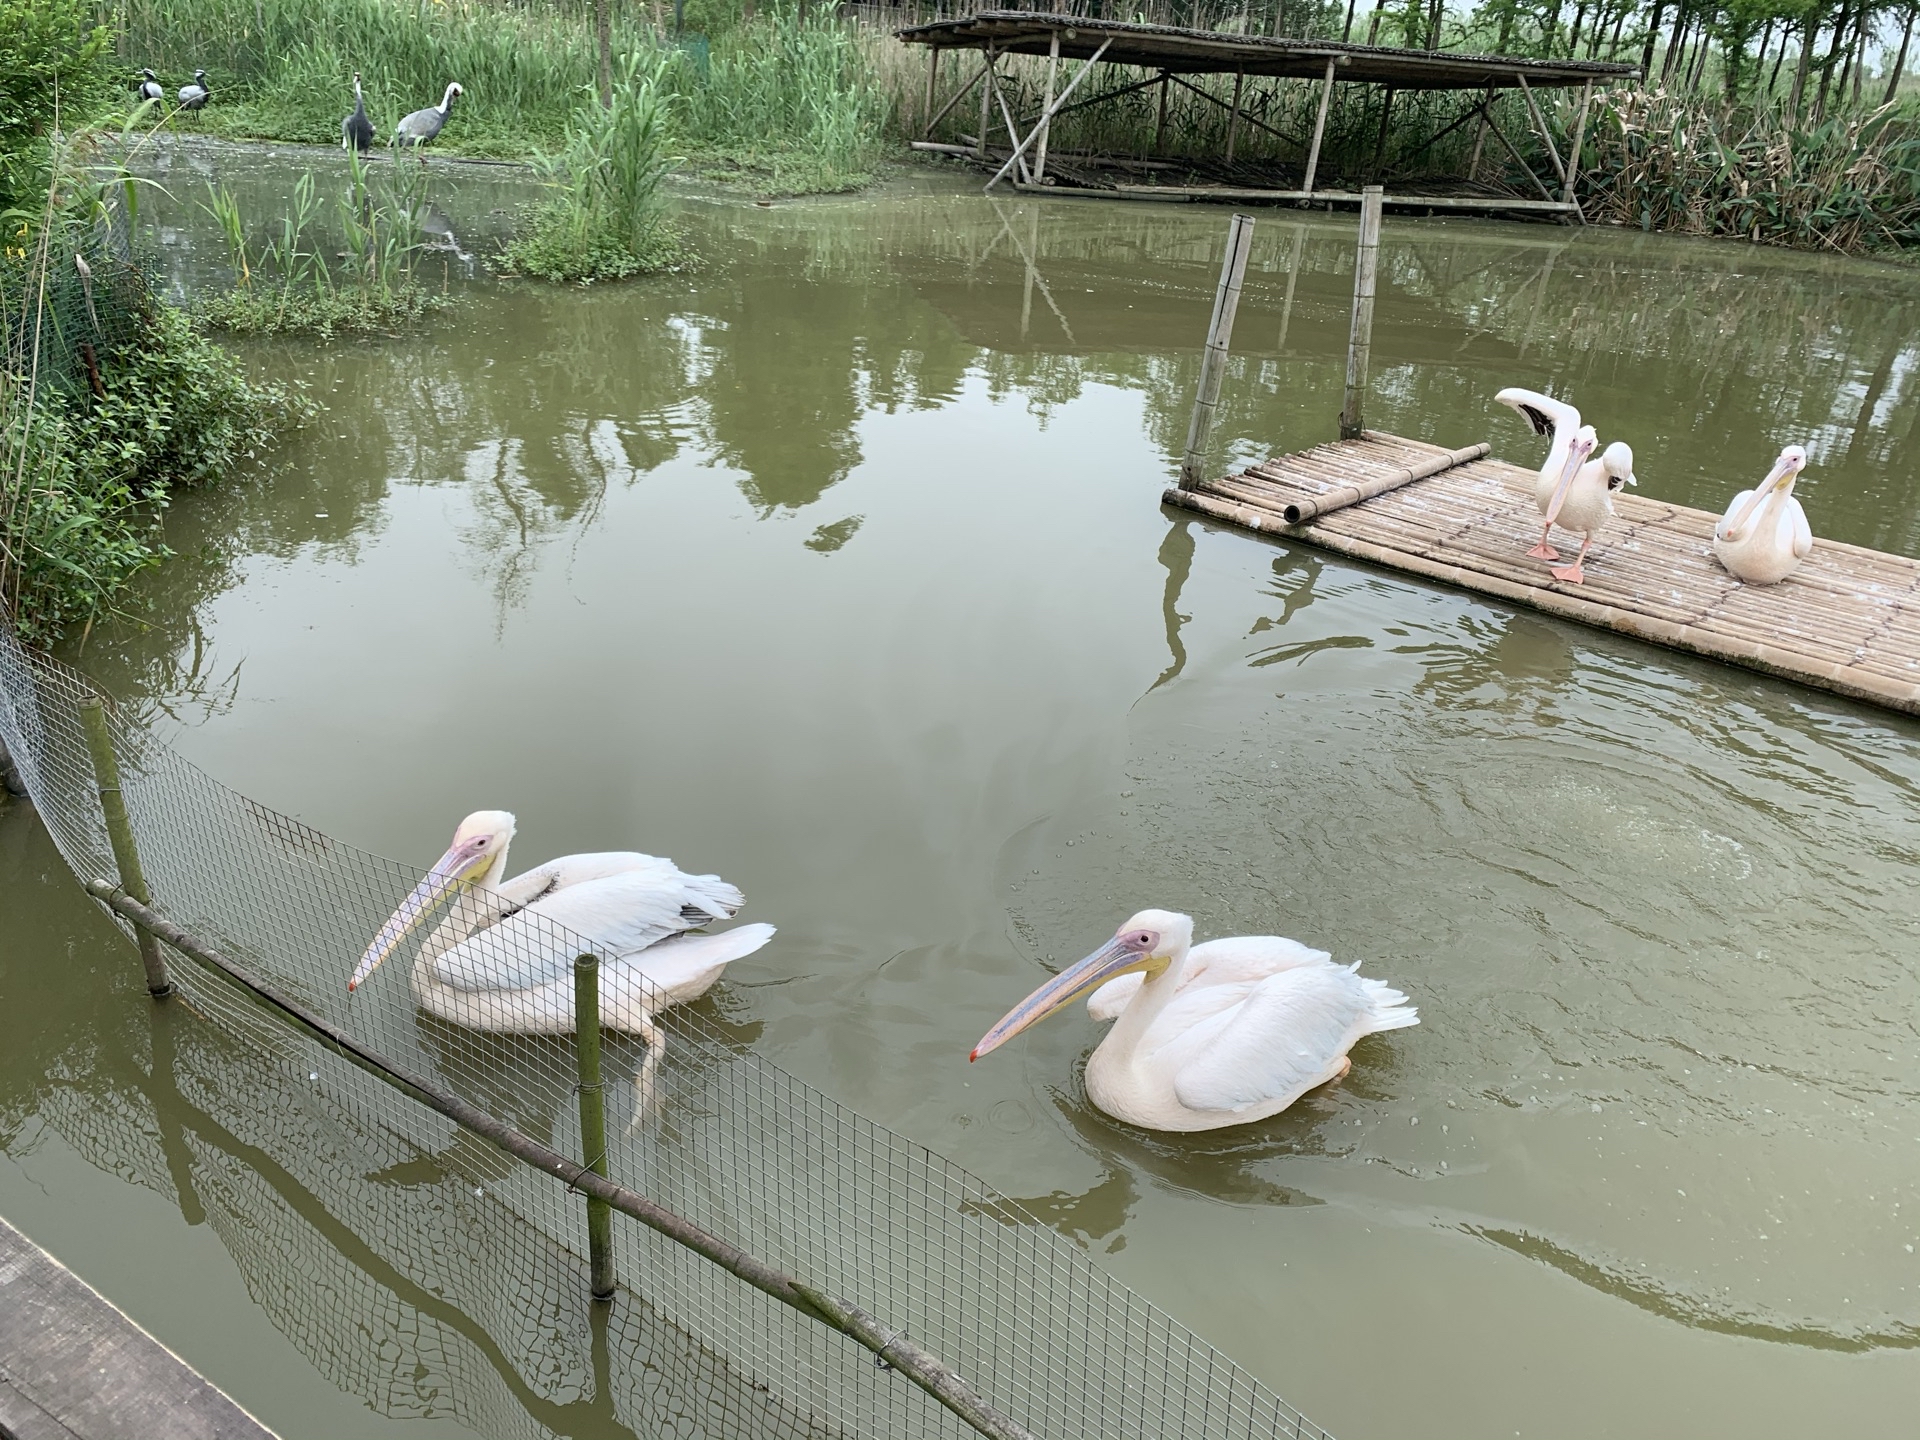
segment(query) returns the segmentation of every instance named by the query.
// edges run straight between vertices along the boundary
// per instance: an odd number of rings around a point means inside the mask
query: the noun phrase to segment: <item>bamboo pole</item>
[[[1170,72],[1162,71],[1159,80],[1158,112],[1153,145],[1153,154],[1157,156],[1163,153],[1165,132],[1167,123],[1168,100],[1171,76]]]
[[[994,90],[993,77],[996,54],[990,43],[986,49],[986,64],[982,74],[979,124],[976,133],[976,158],[982,162],[986,159],[987,135],[991,113],[990,106]]]
[[[927,124],[926,133],[930,137],[934,130],[973,88],[976,83],[982,80],[990,66],[990,62],[982,64],[978,70],[956,90],[930,119]]]
[[[1376,147],[1371,164],[1370,171],[1373,176],[1378,176],[1382,169],[1393,103],[1397,92],[1394,86],[1386,86],[1384,96],[1380,123],[1376,139]]]
[[[1478,109],[1478,122],[1466,176],[1469,183],[1477,183],[1480,164],[1489,121],[1489,111],[1494,95],[1493,87],[1489,86],[1485,96]]]
[[[108,882],[96,879],[82,882],[87,892],[181,953],[222,974],[352,1064],[391,1085],[528,1164],[609,1205],[717,1265],[758,1290],[852,1338],[923,1389],[977,1431],[996,1440],[1038,1440],[1029,1430],[993,1407],[944,1362],[858,1307],[823,1293],[632,1190],[603,1177],[512,1126],[372,1050]]]
[[[1056,27],[1051,33],[1041,118],[1038,122],[1039,136],[1035,149],[1035,160],[1031,170],[1031,183],[1042,185],[1044,181],[1053,105],[1054,88],[1059,57],[1060,33]]]
[[[1203,467],[1229,351],[1231,335],[1249,253],[1254,217],[1236,213],[1231,220],[1229,237],[1200,370],[1198,386],[1179,483],[1181,489],[1193,489],[1204,480]]]
[[[593,953],[577,955],[574,965],[575,997],[575,1044],[579,1075],[578,1098],[581,1128],[582,1163],[595,1174],[607,1178],[607,1148],[603,1085],[601,1075],[601,1032],[598,990],[598,959]],[[611,1235],[611,1211],[605,1198],[588,1195],[587,1204],[591,1294],[596,1301],[610,1300],[615,1291]]]
[[[1439,474],[1463,464],[1486,457],[1490,451],[1489,444],[1479,444],[1446,452],[1358,484],[1340,486],[1315,497],[1285,504],[1283,513],[1289,525],[1300,524]]]
[[[1331,56],[1327,59],[1325,75],[1304,176],[1303,189],[1309,196],[1313,192],[1316,173],[1332,91],[1337,58]]]
[[[922,138],[932,139],[939,64],[942,52],[939,46],[929,46],[929,65],[924,103],[922,113],[924,118]]]
[[[1567,168],[1562,162],[1553,141],[1544,115],[1524,74],[1516,73],[1534,128],[1541,140],[1556,175],[1564,185],[1569,183]]]
[[[1359,438],[1364,429],[1363,411],[1368,372],[1383,194],[1381,185],[1363,187],[1355,277],[1354,300],[1347,357],[1345,397],[1340,419],[1341,439]]]
[[[103,704],[99,699],[87,699],[78,708],[95,774],[105,825],[118,874],[120,890],[144,905],[150,903],[150,894],[144,878],[121,785],[121,779]],[[136,937],[150,995],[157,999],[168,997],[172,989],[163,955],[152,931],[135,924]]]
[[[1571,139],[1566,171],[1563,197],[1569,204],[1579,205],[1574,194],[1579,171],[1580,158],[1594,87],[1590,80],[1583,88],[1579,112]]]
[[[1034,129],[1029,131],[1025,138],[1017,141],[1012,155],[989,180],[984,188],[990,192],[994,186],[1020,163],[1025,150],[1064,104],[1078,86],[1092,71],[1093,67],[1102,57],[1113,41],[1109,36],[1100,46],[1042,115]]]

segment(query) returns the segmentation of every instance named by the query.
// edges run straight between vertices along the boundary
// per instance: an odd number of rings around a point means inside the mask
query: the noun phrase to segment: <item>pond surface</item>
[[[770,1060],[998,1185],[1340,1436],[1897,1433],[1920,1392],[1920,914],[1920,727],[1908,720],[1161,510],[1184,432],[1227,216],[1217,209],[982,198],[973,182],[910,174],[867,196],[771,205],[690,195],[679,213],[700,266],[686,275],[587,291],[462,282],[527,189],[508,174],[447,167],[434,180],[459,308],[401,340],[250,348],[259,371],[306,381],[327,407],[258,481],[178,501],[167,524],[180,558],[149,578],[150,628],[95,632],[79,660],[220,781],[339,838],[425,867],[470,809],[518,813],[517,867],[570,851],[639,847],[733,879],[778,939],[727,972],[725,1003]],[[1718,510],[1793,441],[1813,457],[1800,489],[1817,535],[1920,553],[1920,492],[1912,482],[1919,276],[1886,267],[1625,234],[1388,217],[1375,339],[1372,426],[1533,463],[1539,445],[1491,395],[1511,383],[1563,393],[1637,451],[1641,493]],[[0,816],[0,1008],[0,1209],[285,1434],[467,1434],[428,1353],[356,1354],[364,1335],[303,1332],[232,1225],[213,1236],[128,1170],[94,1122],[143,1084],[125,1029],[144,1026],[133,956],[81,898],[28,809]],[[967,1049],[1010,1004],[1146,904],[1190,910],[1201,934],[1287,933],[1406,989],[1424,1023],[1359,1045],[1352,1075],[1265,1124],[1198,1137],[1148,1137],[1093,1112],[1077,1078],[1098,1031],[1076,1010],[970,1067]],[[1220,463],[1328,439],[1339,403],[1352,259],[1351,217],[1262,213],[1224,396]],[[310,158],[198,151],[170,155],[176,204],[154,204],[167,264],[189,286],[219,264],[188,202],[212,165],[264,216]],[[351,1214],[316,1218],[337,1253],[352,1256]]]

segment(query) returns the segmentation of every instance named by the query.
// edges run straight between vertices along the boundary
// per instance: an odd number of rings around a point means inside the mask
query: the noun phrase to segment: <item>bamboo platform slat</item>
[[[1587,556],[1583,586],[1553,580],[1544,563],[1524,555],[1540,534],[1532,469],[1485,457],[1484,446],[1460,451],[1376,432],[1272,458],[1192,490],[1168,489],[1165,501],[1250,530],[1280,535],[1513,603],[1909,713],[1920,714],[1920,561],[1819,538],[1812,552],[1789,579],[1769,588],[1744,585],[1721,568],[1711,552],[1713,514],[1627,493],[1615,495],[1615,514]],[[1436,474],[1406,480],[1404,472],[1449,460]],[[1557,534],[1554,542],[1571,557],[1579,542]],[[1288,506],[1308,518],[1289,524]]]

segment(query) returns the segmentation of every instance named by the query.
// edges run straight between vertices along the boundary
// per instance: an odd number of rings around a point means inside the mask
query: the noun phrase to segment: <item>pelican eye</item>
[[[1151,950],[1156,942],[1156,936],[1151,932],[1142,930],[1126,937],[1126,943],[1129,947],[1144,950]]]

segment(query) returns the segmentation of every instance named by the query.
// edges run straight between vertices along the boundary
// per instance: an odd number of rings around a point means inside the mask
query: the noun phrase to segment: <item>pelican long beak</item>
[[[1111,979],[1124,974],[1164,967],[1165,961],[1158,961],[1149,953],[1117,937],[1042,985],[999,1021],[975,1046],[968,1059],[975,1061],[1055,1011],[1069,1005]]]
[[[1545,522],[1549,527],[1553,524],[1565,502],[1574,479],[1590,455],[1593,447],[1590,441],[1576,440],[1570,447],[1562,475],[1556,485],[1545,514]]]
[[[433,867],[387,920],[361,958],[348,984],[349,991],[355,990],[430,915],[442,900],[475,882],[490,863],[492,852],[486,849],[487,836],[482,836],[454,845]]]
[[[1759,486],[1755,488],[1744,507],[1724,528],[1721,538],[1728,541],[1736,541],[1745,539],[1745,530],[1759,508],[1775,491],[1789,489],[1799,470],[1784,454]]]

